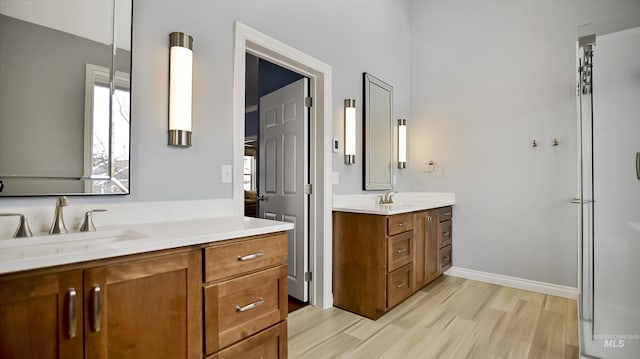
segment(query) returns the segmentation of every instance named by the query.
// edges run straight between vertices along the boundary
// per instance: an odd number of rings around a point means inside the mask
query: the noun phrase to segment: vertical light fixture
[[[356,146],[356,106],[355,99],[345,99],[344,102],[345,140],[344,138],[345,143],[344,147],[345,163],[348,164],[355,164]]]
[[[193,54],[192,50],[193,38],[181,32],[172,32],[170,35],[170,68],[169,91],[169,115],[168,144],[171,146],[190,147],[192,134],[192,68]]]
[[[398,169],[405,169],[407,160],[407,130],[406,119],[398,119]]]

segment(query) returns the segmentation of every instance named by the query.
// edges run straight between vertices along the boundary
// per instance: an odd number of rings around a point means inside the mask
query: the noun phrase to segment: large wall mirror
[[[393,174],[393,121],[393,87],[368,73],[363,73],[364,95],[364,161],[363,190],[388,190],[393,188],[392,182]]]
[[[99,0],[85,1],[51,0],[0,0],[0,178],[1,196],[129,194],[129,186],[131,34],[132,22],[132,0]]]

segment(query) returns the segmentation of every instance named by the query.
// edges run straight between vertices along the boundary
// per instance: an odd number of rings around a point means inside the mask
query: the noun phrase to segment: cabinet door
[[[0,280],[0,358],[40,359],[57,358],[83,358],[82,301],[82,271],[78,270],[49,274],[36,275],[18,279]]]
[[[415,250],[414,268],[415,276],[415,288],[418,289],[430,282],[438,276],[439,272],[439,266],[438,262],[439,258],[438,235],[438,215],[437,210],[429,210],[420,212],[414,214],[414,231],[413,231],[416,249]]]
[[[426,225],[425,250],[425,279],[427,284],[439,276],[439,246],[438,242],[439,224],[439,218],[438,214],[439,210],[429,210],[427,214]]]
[[[200,252],[195,251],[99,267],[85,271],[85,349],[87,358],[202,358],[202,329],[201,256]]]

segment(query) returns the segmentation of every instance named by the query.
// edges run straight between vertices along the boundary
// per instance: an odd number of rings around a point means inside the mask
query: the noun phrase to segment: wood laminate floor
[[[398,359],[421,358],[578,358],[578,329],[576,301],[558,297],[454,277],[443,276],[418,292],[378,320],[374,321],[337,308],[322,310],[310,305],[290,314],[288,330],[289,348],[289,359],[305,358],[389,358]]]

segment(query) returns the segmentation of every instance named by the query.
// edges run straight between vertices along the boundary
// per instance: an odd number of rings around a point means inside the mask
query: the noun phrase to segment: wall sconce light
[[[407,130],[406,119],[398,119],[398,169],[405,169],[407,160]]]
[[[344,153],[345,157],[345,164],[355,164],[356,146],[356,106],[355,99],[345,99],[344,102],[345,130],[345,149]]]
[[[193,38],[181,32],[174,32],[170,34],[170,69],[169,92],[169,134],[168,145],[172,146],[191,147],[192,127],[192,68],[193,54],[192,50]]]

